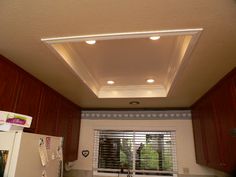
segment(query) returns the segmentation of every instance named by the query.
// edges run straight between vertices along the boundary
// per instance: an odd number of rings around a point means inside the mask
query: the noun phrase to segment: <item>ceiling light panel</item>
[[[99,98],[121,98],[164,97],[168,96],[173,88],[175,83],[178,79],[178,74],[181,69],[183,69],[184,64],[189,58],[189,56],[194,45],[198,39],[202,29],[186,29],[182,30],[152,31],[143,32],[119,33],[84,36],[74,36],[60,38],[42,39],[42,41],[46,42],[51,49],[56,51],[63,60],[94,93]],[[100,44],[92,48],[88,45],[84,45],[84,42],[90,41],[90,44],[95,44],[98,39]],[[147,39],[152,37],[156,40],[161,36],[161,40],[156,44]],[[158,81],[151,78],[147,80],[147,76],[158,76]],[[114,80],[110,80],[106,78],[113,78],[119,82],[114,85]]]

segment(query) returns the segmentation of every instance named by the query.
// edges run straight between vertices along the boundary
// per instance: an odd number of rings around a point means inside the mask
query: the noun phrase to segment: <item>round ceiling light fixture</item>
[[[111,85],[115,83],[114,81],[110,80],[109,81],[108,79],[107,84]]]
[[[153,40],[159,40],[160,38],[160,36],[151,36],[150,39]]]
[[[155,82],[155,80],[153,79],[147,79],[146,82],[150,84]]]
[[[96,42],[96,40],[87,40],[89,41],[85,41],[86,43],[90,45],[94,45]]]
[[[139,105],[141,103],[138,101],[130,101],[129,104],[132,105]]]

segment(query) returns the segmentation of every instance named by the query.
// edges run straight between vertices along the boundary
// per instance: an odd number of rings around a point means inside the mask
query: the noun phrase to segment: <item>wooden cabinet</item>
[[[236,164],[236,138],[232,136],[231,132],[236,126],[236,113],[235,100],[236,98],[233,92],[233,81],[230,77],[222,84],[221,84],[215,89],[211,92],[214,109],[217,125],[217,135],[219,139],[220,143],[219,148],[220,146],[220,155],[219,153],[220,159],[220,169],[225,169],[226,171],[230,171]]]
[[[56,136],[57,134],[57,123],[58,119],[59,105],[61,97],[54,91],[51,89],[47,87],[45,87],[43,91],[42,100],[39,113],[38,120],[36,128],[36,133],[44,134],[48,135],[52,135]]]
[[[16,103],[16,107],[15,112],[27,115],[32,116],[32,123],[30,128],[29,129],[25,129],[25,131],[30,132],[35,132],[36,125],[38,118],[39,110],[42,96],[43,84],[39,81],[31,76],[25,73],[23,73],[21,74],[20,83],[19,81],[20,85],[19,94]]]
[[[81,113],[79,109],[77,109],[74,105],[73,107],[72,116],[70,118],[69,122],[70,122],[68,126],[68,130],[67,145],[68,143],[67,149],[68,147],[67,151],[68,151],[66,159],[68,161],[73,161],[77,159],[78,157],[79,138],[80,124],[80,117]]]
[[[33,117],[32,126],[28,129],[24,129],[24,131],[35,133],[58,136],[64,136],[64,148],[65,152],[64,157],[66,161],[73,161],[77,159],[78,155],[79,134],[80,126],[80,108],[41,82],[8,60],[4,57],[0,55],[0,110],[6,111],[15,112],[28,115]]]
[[[202,101],[201,106],[202,106],[201,113],[201,117],[204,128],[203,130],[203,134],[205,134],[205,142],[206,142],[205,146],[207,153],[207,165],[210,167],[219,169],[220,160],[219,153],[220,153],[219,148],[220,148],[219,139],[217,135],[216,119],[214,115],[213,108],[213,106],[210,98],[209,97],[205,97]]]
[[[42,95],[42,99],[36,127],[36,133],[45,134],[49,135],[60,136],[64,138],[63,146],[64,156],[64,161],[66,162],[73,161],[77,160],[78,156],[79,135],[80,131],[80,108],[69,101],[55,92],[49,88],[45,88]]]
[[[205,131],[204,122],[203,122],[201,117],[202,107],[199,102],[192,110],[192,119],[193,123],[194,139],[195,144],[196,158],[196,162],[203,165],[207,165],[208,161],[207,163],[208,156],[207,153],[206,142]]]
[[[197,163],[211,167],[220,170],[227,172],[231,172],[236,166],[236,137],[232,135],[232,130],[236,128],[236,95],[235,88],[236,68],[232,71],[207,93],[196,103],[192,107],[192,111],[193,127],[195,142],[196,157]]]
[[[80,109],[75,105],[66,101],[62,101],[60,106],[58,123],[57,132],[58,136],[60,136],[64,137],[64,160],[65,162],[72,161],[76,160],[78,156],[79,135],[80,127]]]
[[[66,161],[67,163],[68,159],[67,159],[69,152],[69,147],[67,146],[70,146],[68,138],[69,138],[69,121],[71,116],[71,112],[70,105],[66,102],[68,101],[61,101],[60,108],[59,107],[58,122],[57,131],[57,135],[63,137],[63,147],[64,161]]]
[[[19,70],[16,68],[12,67],[12,66],[5,58],[0,55],[0,97],[1,95],[0,104],[0,110],[6,111],[10,111],[14,110],[15,106],[15,100],[17,96],[18,88],[19,74]]]

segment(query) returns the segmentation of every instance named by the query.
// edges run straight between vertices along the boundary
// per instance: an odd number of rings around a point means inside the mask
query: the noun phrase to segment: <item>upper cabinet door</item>
[[[80,108],[74,105],[73,104],[72,114],[70,122],[68,126],[68,143],[70,143],[70,146],[68,146],[68,149],[67,149],[69,153],[68,154],[68,158],[67,156],[68,161],[74,161],[78,159],[78,154],[79,140],[80,130],[81,116],[81,112]]]
[[[232,82],[232,86],[231,86],[233,97],[232,98],[234,102],[235,107],[236,109],[236,68],[235,71],[233,75]]]
[[[200,103],[196,105],[195,106],[192,111],[192,120],[193,124],[194,138],[196,158],[196,162],[203,165],[207,165],[207,158],[208,160],[207,154],[206,139],[205,134],[205,130],[204,123],[202,119],[202,116],[201,111],[202,111]]]
[[[208,160],[207,162],[208,166],[219,169],[220,163],[220,159],[219,155],[220,151],[219,146],[220,146],[219,137],[218,139],[217,125],[216,118],[213,111],[213,106],[211,101],[209,98],[209,94],[208,96],[203,98],[201,102],[201,121],[203,122],[204,130],[205,141],[206,145],[205,146],[207,150],[207,154]]]
[[[215,115],[217,119],[217,125],[219,134],[218,134],[220,141],[220,151],[221,153],[219,155],[221,159],[220,167],[222,170],[230,172],[235,166],[236,164],[236,136],[235,138],[232,134],[232,130],[236,127],[236,114],[235,95],[233,91],[234,83],[233,79],[232,78],[228,78],[228,79],[224,81],[224,83],[219,85],[217,88],[212,91],[212,102],[214,106],[214,109]]]
[[[60,107],[58,119],[57,134],[59,136],[63,136],[64,138],[64,161],[67,162],[77,160],[78,156],[79,137],[80,129],[80,108],[72,103],[68,101],[65,99],[63,99]]]
[[[13,67],[13,65],[8,62],[0,55],[0,93],[1,97],[0,102],[0,110],[4,111],[8,111],[13,112],[15,107],[15,103],[14,105],[17,96],[18,88],[19,72],[17,67]]]
[[[46,86],[43,92],[42,100],[41,104],[40,109],[37,126],[36,128],[36,132],[41,134],[50,135],[56,135],[58,111],[59,111],[59,105],[61,97],[61,96],[51,89],[47,87]]]
[[[70,145],[71,147],[70,140],[69,142],[70,137],[68,135],[68,126],[70,122],[71,118],[71,112],[72,114],[71,108],[69,103],[66,99],[62,99],[61,102],[59,109],[59,112],[57,124],[57,136],[63,137],[64,139],[63,143],[63,147],[64,161],[67,162],[68,162],[67,158],[69,153],[69,151],[67,150]]]
[[[16,108],[15,112],[27,115],[32,116],[32,123],[30,128],[29,129],[25,128],[24,131],[30,132],[34,132],[35,130],[36,125],[38,116],[39,110],[43,87],[43,85],[41,82],[27,74],[22,72],[20,82],[21,87],[19,93],[18,100],[17,98]]]
[[[236,68],[235,68],[207,93],[192,107],[193,125],[194,135],[195,139],[196,155],[198,163],[205,165],[204,154],[204,149],[206,150],[207,158],[207,166],[220,170],[227,172],[231,172],[236,166],[236,136],[234,136],[232,132],[236,127]],[[201,149],[203,146],[203,150]]]

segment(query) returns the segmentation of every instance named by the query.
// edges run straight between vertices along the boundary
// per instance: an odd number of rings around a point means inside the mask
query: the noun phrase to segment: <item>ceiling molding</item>
[[[177,35],[194,35],[200,31],[204,30],[202,29],[204,28],[195,28],[193,29],[183,29],[163,30],[149,31],[133,32],[113,33],[99,34],[87,35],[71,36],[67,36],[48,38],[43,38],[40,40],[46,43],[51,44],[66,42],[77,42],[89,40],[103,40],[118,39],[137,38],[142,38],[154,35],[166,36]]]
[[[152,85],[148,86],[144,85],[129,85],[127,86],[115,86],[109,87],[111,86],[105,86],[101,87],[100,92],[99,90],[98,97],[101,98],[110,98],[113,96],[115,99],[116,97],[123,98],[132,98],[137,97],[141,98],[160,97],[164,97],[167,95],[166,90],[163,86],[157,85]]]
[[[68,65],[73,72],[88,86],[98,98],[148,98],[165,97],[169,96],[174,88],[176,81],[180,77],[179,74],[186,64],[191,52],[196,44],[202,30],[202,28],[195,29],[180,29],[156,31],[131,32],[121,33],[98,34],[94,35],[70,36],[66,37],[46,38],[40,39],[52,50],[54,50],[63,62]],[[116,56],[105,58],[103,55],[96,58],[97,55],[91,56],[89,55],[91,48],[86,48],[86,50],[75,42],[84,42],[88,40],[97,40],[106,44],[106,40],[114,41],[118,39],[135,39],[148,38],[152,36],[169,37],[171,38],[175,44],[171,57],[166,61],[169,65],[168,68],[162,68],[162,71],[168,70],[167,75],[165,72],[161,73],[164,79],[163,83],[153,84],[137,85],[141,83],[130,85],[131,84],[123,85],[105,85],[101,80],[105,76],[101,76],[94,74],[96,70],[102,71],[98,66],[102,64],[107,66],[106,62],[97,65],[98,68],[91,69],[89,66],[94,64],[86,65],[86,59],[94,58],[94,61],[99,63],[100,60],[109,62],[110,58],[115,58]],[[155,60],[155,64],[159,64],[162,54],[154,55],[157,58],[151,58]],[[87,55],[81,57],[80,53],[82,48],[87,51]],[[171,51],[166,49],[158,53],[170,53]],[[112,77],[112,73],[106,73],[106,76]],[[145,58],[138,58],[144,62],[145,62]],[[127,53],[125,56],[120,56],[121,58],[126,58]],[[157,70],[151,72],[154,72],[158,76]],[[127,76],[123,76],[123,80],[127,78]],[[155,54],[156,50],[151,50]],[[127,61],[123,59],[121,63]],[[85,56],[90,56],[90,58],[86,58]],[[140,52],[138,49],[136,53]],[[104,47],[102,51],[104,53]],[[135,67],[135,62],[133,67]]]

